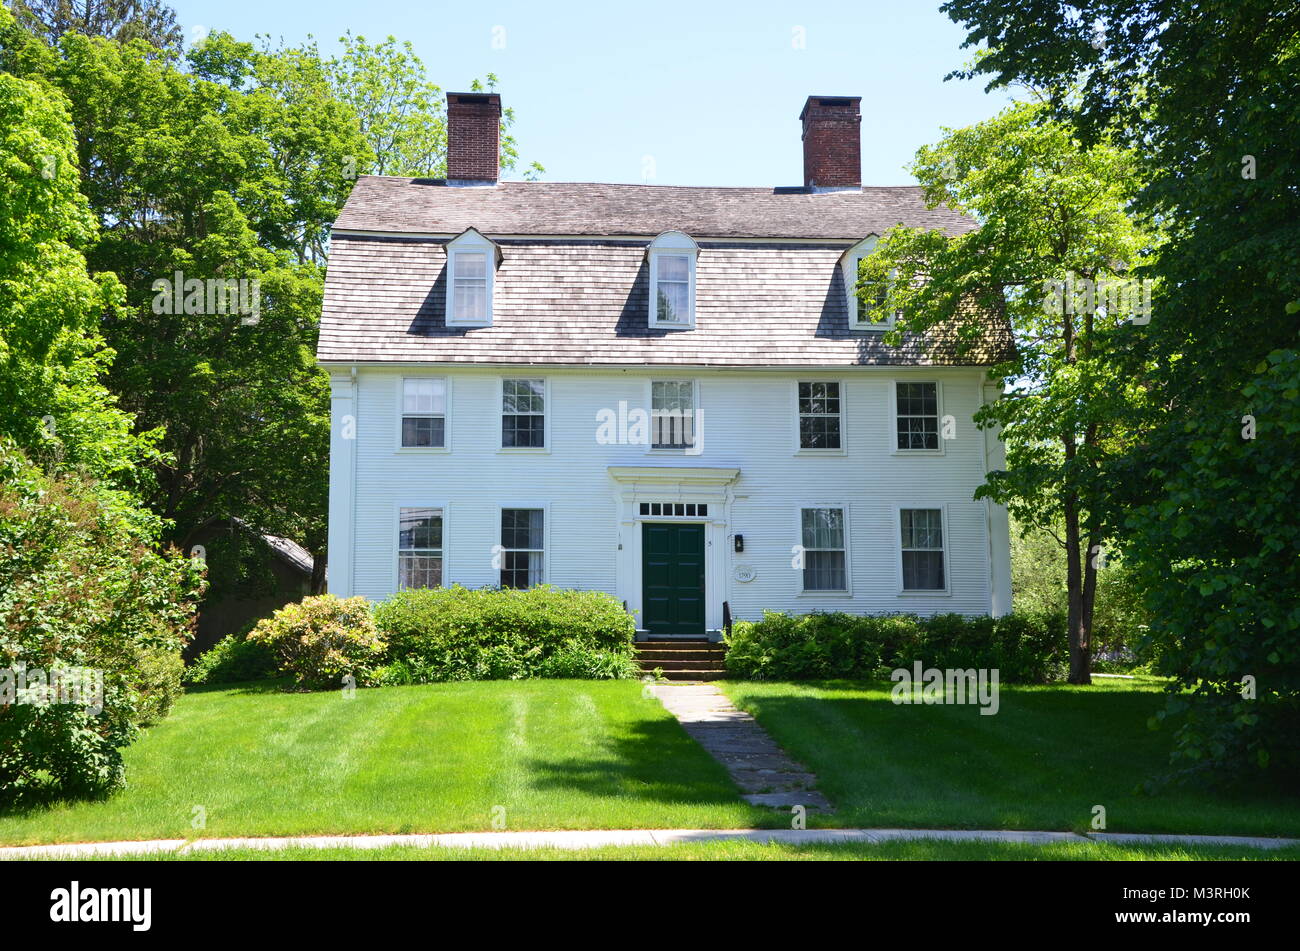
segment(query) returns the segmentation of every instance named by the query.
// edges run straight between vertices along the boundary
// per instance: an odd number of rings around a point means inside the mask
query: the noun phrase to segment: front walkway
[[[788,809],[801,806],[806,810],[831,811],[831,804],[816,788],[817,778],[805,767],[793,760],[766,732],[751,715],[736,708],[718,688],[711,684],[685,685],[660,684],[649,688],[694,740],[725,767],[742,793],[742,798],[754,805]]]
[[[1047,831],[898,829],[838,829],[772,830],[744,829],[736,830],[598,830],[497,832],[202,839],[187,841],[182,839],[0,847],[0,860],[29,859],[75,859],[103,856],[183,854],[241,849],[333,848],[380,849],[394,846],[507,849],[551,848],[581,850],[613,846],[667,846],[688,843],[731,840],[798,845],[825,843],[923,840],[982,841],[1040,844],[1089,841],[1122,844],[1153,844],[1250,847],[1264,849],[1280,848],[1300,844],[1300,839],[1194,835],[1156,835],[1098,832],[1087,834]]]

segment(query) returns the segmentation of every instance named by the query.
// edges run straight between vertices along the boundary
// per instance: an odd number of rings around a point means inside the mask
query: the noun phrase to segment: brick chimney
[[[447,180],[449,184],[495,184],[499,176],[499,137],[501,110],[500,96],[493,93],[447,93]]]
[[[857,189],[861,187],[860,97],[809,96],[800,115],[803,125],[804,185],[815,190],[834,190]]]

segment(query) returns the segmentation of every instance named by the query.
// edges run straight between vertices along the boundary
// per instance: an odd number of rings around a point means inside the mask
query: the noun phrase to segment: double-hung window
[[[484,323],[487,319],[487,253],[480,251],[454,251],[453,284],[453,323],[461,324]]]
[[[447,244],[446,299],[446,322],[449,327],[486,327],[492,324],[495,273],[499,247],[472,227]]]
[[[844,509],[836,507],[801,508],[801,552],[803,559],[803,589],[808,592],[847,591],[847,566]]]
[[[504,379],[502,386],[502,448],[545,448],[545,381],[541,379]]]
[[[945,562],[942,509],[902,509],[900,513],[903,589],[907,591],[942,591],[946,589]]]
[[[841,395],[839,382],[799,382],[798,387],[799,442],[800,449],[815,450],[821,449],[838,450],[842,448],[841,435]]]
[[[649,326],[660,328],[691,329],[695,323],[696,266],[699,249],[695,241],[681,232],[667,232],[658,236],[648,248],[649,287]]]
[[[900,312],[884,312],[885,287],[881,286],[864,288],[864,293],[859,295],[860,263],[874,252],[877,241],[876,237],[869,237],[847,251],[842,260],[842,274],[846,295],[846,302],[850,329],[857,330],[882,331],[893,329]],[[897,275],[896,270],[891,269],[888,279],[893,280]]]
[[[694,382],[688,381],[654,381],[651,385],[651,448],[656,449],[688,449],[695,445],[697,426],[695,407]]]
[[[906,383],[900,382],[896,384],[897,444],[898,450],[936,450],[940,448],[939,433],[938,384],[931,382]]]
[[[541,584],[543,580],[544,548],[544,509],[501,509],[501,558],[500,583],[502,587],[523,589]]]
[[[443,514],[440,508],[404,507],[399,509],[398,554],[398,588],[429,588],[441,586],[443,582]]]
[[[404,448],[444,448],[446,444],[446,422],[447,384],[444,378],[407,378],[402,381],[402,402],[400,444]]]

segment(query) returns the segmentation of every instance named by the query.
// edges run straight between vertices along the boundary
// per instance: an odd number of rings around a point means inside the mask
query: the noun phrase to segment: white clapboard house
[[[988,471],[1004,464],[997,435],[974,428],[972,414],[1000,391],[971,357],[944,359],[920,340],[893,347],[881,341],[884,326],[851,293],[858,262],[882,232],[899,222],[961,233],[975,224],[952,210],[927,208],[917,187],[861,187],[859,98],[811,97],[803,110],[803,187],[683,187],[498,180],[499,96],[475,93],[448,96],[448,179],[361,177],[334,226],[317,357],[332,380],[328,587],[332,593],[383,599],[405,586],[555,586],[609,591],[635,614],[642,637],[718,637],[727,617],[759,618],[764,610],[1000,614],[1010,610],[1009,525],[1003,508],[972,497]],[[1006,329],[991,321],[987,364],[1009,344]]]

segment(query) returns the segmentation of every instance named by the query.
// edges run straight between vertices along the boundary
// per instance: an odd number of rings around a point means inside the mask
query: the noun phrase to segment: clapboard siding
[[[355,415],[354,445],[335,439],[331,473],[331,590],[382,599],[392,594],[395,577],[395,511],[399,503],[446,503],[447,580],[473,586],[496,583],[491,547],[499,542],[499,506],[546,504],[548,512],[547,580],[560,586],[603,590],[638,604],[631,578],[620,576],[620,545],[632,543],[608,466],[738,467],[724,540],[724,572],[710,580],[713,615],[727,599],[738,618],[757,618],[763,610],[946,611],[980,614],[991,612],[989,509],[972,496],[986,475],[985,438],[970,421],[982,398],[983,372],[974,368],[857,367],[833,371],[731,371],[696,367],[662,371],[547,368],[526,371],[548,379],[549,453],[500,452],[499,371],[482,368],[419,369],[363,366],[334,376],[336,434]],[[644,446],[602,445],[596,441],[597,412],[626,401],[629,408],[646,407],[650,379],[687,378],[698,380],[705,448],[699,456],[647,453]],[[817,502],[844,503],[849,510],[852,599],[799,594],[799,573],[791,567],[791,547],[797,544],[796,505]],[[896,506],[928,506],[939,502],[948,510],[948,595],[900,595]],[[943,442],[943,455],[915,457],[893,453],[890,389],[894,380],[938,380],[942,388],[942,411],[956,418],[956,438]],[[396,447],[400,382],[404,375],[443,374],[451,381],[448,453],[398,451]],[[800,379],[836,379],[844,382],[845,454],[815,457],[797,454],[794,385]],[[754,567],[756,579],[743,584],[732,577],[738,563]],[[745,537],[745,553],[732,553],[730,537],[738,532]],[[348,524],[355,525],[355,540],[347,552],[334,548],[345,543]]]

